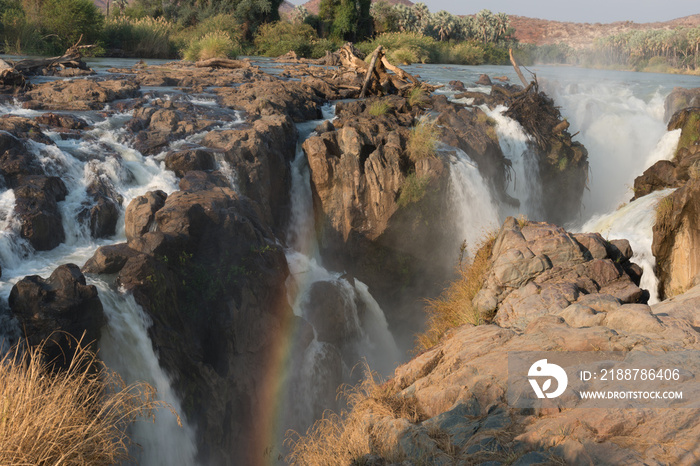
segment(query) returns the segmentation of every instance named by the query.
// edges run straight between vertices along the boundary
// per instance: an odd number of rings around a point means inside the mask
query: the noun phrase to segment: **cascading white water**
[[[629,84],[600,80],[563,84],[552,81],[544,81],[543,89],[562,107],[561,112],[570,122],[570,131],[580,131],[578,138],[589,152],[590,176],[589,190],[584,194],[584,218],[610,211],[629,198],[627,193],[634,180],[648,165],[648,159],[666,132],[663,120],[664,96],[658,91],[645,95],[637,95]]]
[[[3,266],[0,294],[8,296],[13,284],[26,275],[49,276],[58,265],[66,263],[84,264],[99,246],[125,240],[123,216],[125,208],[133,198],[150,190],[161,189],[170,194],[177,188],[176,176],[152,158],[147,158],[127,145],[123,125],[131,118],[131,114],[116,114],[102,121],[92,121],[93,129],[85,132],[80,140],[63,140],[57,133],[47,133],[56,143],[56,147],[31,141],[26,145],[35,155],[47,175],[60,176],[68,189],[66,200],[58,203],[66,236],[66,241],[53,250],[37,252],[20,235],[21,226],[14,212],[15,196],[12,188],[0,193],[0,262]],[[129,382],[140,380],[149,382],[158,389],[158,399],[165,401],[181,412],[177,398],[173,392],[168,378],[159,365],[146,331],[148,323],[146,316],[131,296],[118,293],[99,280],[94,280],[109,322],[104,329],[100,355],[112,369],[116,370]],[[166,410],[161,410],[156,417],[156,424],[141,423],[134,427],[132,440],[143,448],[133,450],[132,454],[144,465],[194,465],[196,451],[192,429],[186,423],[180,429],[174,416]],[[103,177],[123,199],[116,235],[111,238],[96,240],[90,237],[89,228],[85,222],[76,221],[79,213],[90,202],[85,189],[97,177]],[[15,320],[4,314],[0,316],[0,345],[6,350],[8,341],[16,341],[19,335]],[[18,113],[14,107],[7,107],[13,113]]]
[[[498,227],[501,221],[496,203],[492,200],[490,192],[477,167],[464,151],[456,149],[453,155],[449,155],[450,169],[450,182],[449,187],[450,205],[455,221],[455,232],[459,241],[466,240],[468,251],[473,254],[487,233]]]
[[[486,114],[496,122],[496,131],[503,154],[512,164],[512,175],[507,187],[507,193],[521,202],[519,208],[503,206],[506,215],[524,214],[529,220],[539,220],[542,216],[541,184],[536,154],[528,145],[531,138],[525,132],[522,126],[516,121],[504,115],[508,107],[498,106],[492,110],[485,106],[481,106]]]
[[[674,190],[668,190],[657,191],[636,200],[611,213],[593,217],[582,226],[581,231],[586,232],[598,232],[607,240],[624,238],[629,241],[634,253],[631,261],[642,267],[644,272],[641,280],[640,287],[649,290],[650,294],[649,305],[658,302],[658,280],[655,275],[655,259],[652,253],[652,241],[653,235],[652,230],[656,214],[656,208],[659,201]]]
[[[149,383],[158,391],[158,399],[170,404],[177,414],[183,412],[178,399],[172,389],[170,379],[160,366],[147,332],[151,322],[143,310],[135,301],[133,295],[117,292],[102,280],[90,280],[98,287],[100,299],[109,322],[102,335],[99,353],[102,360],[113,370],[117,371],[127,383],[142,381]],[[132,448],[131,455],[139,464],[155,466],[188,465],[195,464],[196,447],[193,429],[185,423],[179,427],[176,417],[166,407],[158,410],[154,423],[144,420],[132,425],[133,436],[139,445]]]

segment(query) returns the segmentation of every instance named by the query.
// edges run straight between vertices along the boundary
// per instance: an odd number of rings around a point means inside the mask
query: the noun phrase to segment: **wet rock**
[[[642,197],[652,192],[663,189],[670,188],[674,188],[680,186],[680,181],[677,176],[676,165],[673,161],[662,160],[657,162],[649,168],[640,176],[635,179],[634,184],[634,196],[632,200]]]
[[[48,145],[54,145],[54,142],[42,132],[40,126],[34,121],[28,118],[9,115],[3,115],[0,119],[0,130],[8,132],[19,138],[33,140],[33,141]]]
[[[465,91],[465,87],[463,81],[453,80],[448,83],[453,90],[459,92]]]
[[[223,151],[226,160],[231,166],[236,174],[236,181],[241,193],[257,203],[259,216],[266,224],[274,226],[275,231],[282,231],[286,224],[290,209],[290,197],[291,181],[290,164],[296,153],[297,130],[291,119],[286,116],[275,115],[258,119],[250,127],[237,130],[210,131],[201,143],[205,146]]]
[[[664,117],[664,121],[669,121],[673,115],[679,111],[688,107],[700,107],[700,88],[686,89],[688,88],[675,87],[667,97],[664,103],[664,108],[665,112]]]
[[[130,258],[138,255],[138,252],[130,248],[127,243],[118,243],[118,244],[103,246],[99,247],[95,253],[84,265],[81,270],[83,273],[102,274],[113,274],[119,272]]]
[[[77,79],[68,81],[55,81],[38,84],[30,91],[26,95],[28,99],[24,104],[27,108],[51,110],[93,110],[102,109],[105,104],[116,100],[137,97],[139,92],[139,85],[124,79],[106,80],[102,81],[83,79]]]
[[[215,157],[211,151],[199,149],[188,149],[170,152],[165,157],[165,164],[167,168],[175,172],[178,177],[183,177],[188,171],[197,170],[212,170],[216,168]]]
[[[40,251],[53,249],[65,240],[65,235],[61,216],[57,203],[65,199],[68,192],[61,178],[36,175],[22,177],[21,184],[15,188],[15,211],[19,218],[22,225],[21,230],[21,236],[29,241],[33,248]]]
[[[104,176],[98,176],[87,186],[86,193],[90,201],[86,202],[83,210],[78,214],[79,218],[87,221],[93,238],[103,238],[111,236],[116,233],[116,227],[120,212],[120,207],[123,201],[122,196],[118,194],[108,177]]]
[[[74,130],[87,129],[88,125],[86,121],[78,117],[72,115],[51,113],[45,113],[34,118],[37,123],[54,128],[60,128]]]
[[[165,192],[159,190],[148,192],[144,195],[134,198],[128,206],[125,212],[125,233],[128,241],[140,236],[154,228],[155,216],[156,212],[164,206],[167,195]]]
[[[47,280],[37,276],[28,276],[17,282],[12,288],[8,301],[13,314],[18,320],[29,345],[34,346],[44,344],[43,351],[47,362],[57,369],[64,369],[68,367],[75,353],[76,341],[82,339],[82,345],[95,350],[100,336],[100,330],[106,321],[95,286],[87,284],[77,265],[67,264],[57,268]]]
[[[493,84],[489,76],[485,74],[481,74],[475,84],[480,85],[490,86],[493,85]]]
[[[207,190],[216,187],[230,187],[230,182],[223,174],[218,171],[212,172],[192,171],[188,171],[180,181],[179,186],[180,190],[193,192],[194,191]]]
[[[127,125],[128,129],[134,133],[134,147],[142,153],[151,155],[156,154],[165,149],[172,142],[210,129],[222,121],[227,122],[232,120],[233,116],[216,108],[211,108],[195,105],[189,102],[177,100],[167,100],[157,99],[135,110],[134,115]]]

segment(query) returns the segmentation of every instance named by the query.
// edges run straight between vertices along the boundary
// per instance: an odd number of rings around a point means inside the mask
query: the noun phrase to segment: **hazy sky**
[[[432,13],[444,9],[454,14],[473,14],[482,9],[488,9],[494,12],[504,12],[508,14],[563,21],[602,23],[629,20],[641,23],[647,22],[664,21],[694,14],[700,14],[700,1],[696,0],[539,0],[528,1],[519,0],[424,0]],[[295,4],[303,4],[307,0],[289,0]]]

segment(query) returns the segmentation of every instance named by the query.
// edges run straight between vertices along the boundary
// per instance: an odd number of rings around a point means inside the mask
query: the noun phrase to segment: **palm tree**
[[[441,10],[432,17],[433,24],[438,34],[440,41],[445,41],[449,39],[454,35],[457,28],[457,22],[455,16],[444,10]]]

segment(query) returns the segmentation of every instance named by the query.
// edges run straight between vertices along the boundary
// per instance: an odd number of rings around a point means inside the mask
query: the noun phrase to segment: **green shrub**
[[[415,172],[411,172],[402,183],[397,204],[400,207],[405,207],[420,200],[425,196],[430,180],[430,176],[417,176]]]
[[[43,31],[50,35],[49,39],[53,53],[61,53],[74,44],[82,37],[82,44],[93,44],[97,42],[101,35],[104,22],[104,17],[92,0],[45,0],[39,10],[40,23]]]
[[[2,25],[2,33],[0,40],[4,48],[4,53],[13,54],[39,54],[46,53],[47,46],[37,25],[29,22],[24,11],[18,2],[13,5],[9,6],[2,11],[0,18]]]
[[[446,53],[442,62],[447,63],[466,65],[481,65],[484,61],[484,49],[482,44],[478,44],[474,42],[462,42],[454,44],[447,44]]]
[[[148,17],[137,19],[127,17],[111,18],[106,22],[103,34],[105,45],[109,48],[121,49],[131,56],[143,58],[172,58],[176,56],[176,47],[173,39],[178,27],[173,23],[161,18],[155,19]]]
[[[198,39],[192,40],[183,54],[185,59],[193,61],[204,60],[214,58],[233,58],[240,52],[240,48],[231,38],[228,34],[222,31],[215,31],[206,34],[202,38]]]
[[[274,57],[283,55],[293,50],[299,57],[311,57],[314,47],[314,43],[318,38],[316,32],[310,25],[303,23],[299,24],[295,24],[285,21],[280,21],[272,23],[264,24],[259,27],[254,40],[256,54]],[[327,42],[322,45],[328,45]]]
[[[428,100],[426,92],[422,87],[418,86],[410,90],[407,95],[407,102],[411,107],[424,105]]]
[[[395,61],[404,63],[399,58],[408,58],[411,63],[415,62],[426,63],[435,63],[439,62],[440,54],[440,46],[438,42],[431,37],[418,33],[389,33],[381,34],[372,41],[363,43],[358,45],[358,49],[364,53],[369,54],[381,44],[386,50],[388,57],[392,57]],[[400,53],[398,57],[393,57],[396,52]],[[403,49],[403,53],[398,51]]]
[[[387,55],[388,60],[393,63],[396,64],[411,65],[412,63],[420,61],[418,54],[415,50],[405,47],[390,51]]]
[[[326,55],[326,51],[334,52],[340,48],[342,44],[339,43],[331,39],[318,39],[313,42],[311,52],[311,58],[320,58]]]

